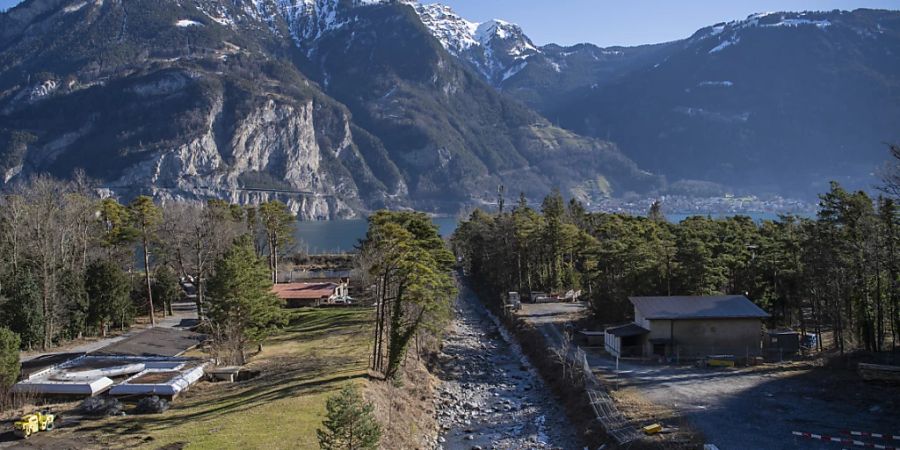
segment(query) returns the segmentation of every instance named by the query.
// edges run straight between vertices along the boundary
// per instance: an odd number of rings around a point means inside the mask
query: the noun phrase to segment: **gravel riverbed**
[[[456,319],[445,341],[440,357],[440,377],[442,382],[437,391],[435,401],[436,419],[442,430],[434,449],[452,450],[495,449],[580,449],[576,431],[568,422],[562,409],[531,367],[519,348],[478,301],[473,292],[463,285],[456,306]]]

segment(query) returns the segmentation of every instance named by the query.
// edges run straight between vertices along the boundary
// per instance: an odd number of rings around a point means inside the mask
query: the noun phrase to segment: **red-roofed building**
[[[285,306],[289,308],[310,307],[315,307],[332,303],[338,299],[343,299],[348,297],[348,282],[343,280],[339,283],[331,282],[299,283],[291,283],[277,284],[273,286],[273,292],[285,302]]]

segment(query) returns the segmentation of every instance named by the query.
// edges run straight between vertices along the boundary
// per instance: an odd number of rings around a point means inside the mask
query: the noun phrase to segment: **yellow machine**
[[[28,439],[31,435],[41,431],[45,431],[52,430],[54,426],[55,415],[46,412],[38,412],[26,415],[14,423],[14,433],[21,438]]]

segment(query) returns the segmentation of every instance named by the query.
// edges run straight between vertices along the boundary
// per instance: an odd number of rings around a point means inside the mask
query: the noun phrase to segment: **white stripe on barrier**
[[[900,450],[900,448],[878,444],[871,443],[845,438],[836,437],[806,432],[792,431],[792,434],[799,437],[810,439],[849,444],[856,446],[876,449],[881,450]]]
[[[846,431],[845,434],[849,434],[855,436],[870,437],[888,440],[900,440],[900,434],[896,434],[874,433],[858,431]]]

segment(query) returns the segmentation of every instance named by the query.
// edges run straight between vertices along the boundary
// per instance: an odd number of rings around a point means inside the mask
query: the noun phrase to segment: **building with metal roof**
[[[642,317],[653,320],[669,319],[714,319],[737,318],[769,318],[768,314],[743,295],[729,295],[727,296],[692,296],[650,297],[630,297],[629,299],[636,311],[640,311]]]
[[[659,357],[672,359],[695,358],[711,355],[732,355],[736,357],[760,356],[762,352],[764,331],[763,322],[769,315],[743,295],[708,296],[633,297],[629,298],[634,307],[634,323],[606,330],[606,349],[612,354],[619,356]]]
[[[272,291],[277,296],[284,301],[284,305],[289,308],[308,307],[314,307],[323,305],[337,298],[347,298],[349,290],[347,281],[342,280],[339,282],[289,283],[277,284],[273,286]]]

